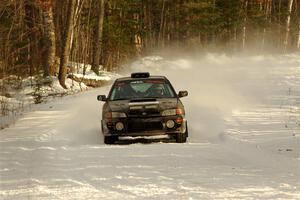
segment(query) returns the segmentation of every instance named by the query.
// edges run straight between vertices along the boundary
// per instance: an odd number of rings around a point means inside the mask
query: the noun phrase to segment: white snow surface
[[[149,71],[153,74],[167,76],[177,90],[189,90],[189,96],[182,99],[186,108],[190,138],[186,144],[167,143],[160,139],[153,142],[140,140],[127,142],[115,145],[104,145],[100,128],[101,108],[102,104],[96,101],[97,94],[108,94],[109,86],[55,100],[45,104],[37,105],[34,111],[26,113],[11,127],[0,131],[0,199],[138,199],[288,199],[300,199],[300,55],[270,56],[250,56],[246,57],[209,54],[196,58],[163,59],[157,56],[144,58],[132,63],[130,71],[124,73],[129,75],[131,71]]]

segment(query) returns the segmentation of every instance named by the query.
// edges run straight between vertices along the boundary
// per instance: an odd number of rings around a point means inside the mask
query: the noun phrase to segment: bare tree
[[[166,12],[166,0],[162,0],[162,6],[160,20],[160,26],[158,38],[159,43],[162,45],[163,48],[164,44],[164,36],[165,28]]]
[[[272,6],[273,3],[272,0],[265,0],[264,4],[265,10],[264,9],[265,20],[264,18],[265,22],[265,26],[263,27],[262,44],[262,50],[265,46],[266,40],[266,36],[267,28],[271,22]]]
[[[245,0],[244,3],[244,15],[243,22],[242,41],[242,49],[245,49],[246,38],[246,34],[247,18],[248,4],[248,0]]]
[[[39,53],[38,44],[37,34],[38,29],[36,25],[36,13],[34,7],[34,1],[32,0],[25,0],[24,3],[25,15],[24,19],[28,28],[29,35],[30,45],[28,49],[28,58],[30,67],[30,71],[29,73],[31,77],[35,68],[37,70],[39,61],[40,61],[38,51]]]
[[[70,47],[71,33],[73,25],[73,17],[75,4],[75,0],[69,0],[68,3],[68,9],[66,19],[66,23],[64,31],[63,29],[62,42],[61,53],[60,57],[60,61],[59,76],[58,75],[59,81],[62,87],[67,88],[65,84],[65,80],[67,72],[67,64],[69,59]]]
[[[44,76],[55,75],[55,74],[57,70],[55,64],[55,54],[56,50],[55,37],[55,32],[53,16],[53,0],[39,0],[42,10],[43,28],[44,32],[42,40],[43,42],[43,56]]]
[[[94,37],[93,46],[93,53],[92,66],[92,70],[97,74],[99,74],[99,67],[101,55],[102,47],[103,29],[104,14],[105,0],[98,0],[97,3],[98,5],[97,10],[98,8],[97,21],[98,22],[96,25],[94,33],[95,33]]]
[[[300,20],[299,18],[298,27],[298,38],[297,45],[297,49],[300,49]]]
[[[286,22],[286,30],[284,42],[284,50],[286,53],[288,45],[288,44],[290,33],[290,25],[291,17],[293,2],[293,0],[289,0],[288,5],[288,14]]]

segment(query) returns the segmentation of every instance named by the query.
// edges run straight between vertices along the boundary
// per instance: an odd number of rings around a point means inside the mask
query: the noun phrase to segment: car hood
[[[176,108],[178,104],[178,99],[176,98],[161,98],[159,99],[144,99],[130,100],[110,101],[109,100],[108,105],[111,111],[116,112],[124,112],[128,113],[131,107],[132,108],[133,107],[143,109],[147,108],[147,106],[151,106],[152,105],[159,111]]]

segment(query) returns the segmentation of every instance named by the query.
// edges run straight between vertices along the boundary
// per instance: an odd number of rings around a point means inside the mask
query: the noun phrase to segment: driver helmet
[[[164,94],[164,88],[162,84],[155,84],[153,88],[153,90],[152,90],[155,95],[163,96]]]

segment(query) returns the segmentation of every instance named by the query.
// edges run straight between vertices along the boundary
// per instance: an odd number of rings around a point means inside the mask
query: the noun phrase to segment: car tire
[[[189,136],[188,131],[188,123],[186,121],[186,131],[185,134],[187,138]]]
[[[116,142],[117,138],[113,136],[104,136],[104,143],[107,144],[114,144]]]
[[[186,131],[183,133],[178,133],[176,136],[176,143],[185,143],[187,141],[188,133],[188,128],[186,123]]]
[[[185,143],[187,139],[186,134],[184,133],[178,133],[176,136],[176,143]]]

